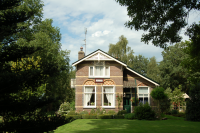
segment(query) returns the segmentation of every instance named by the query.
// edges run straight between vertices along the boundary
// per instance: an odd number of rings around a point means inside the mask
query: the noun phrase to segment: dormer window
[[[94,65],[93,66],[89,66],[89,78],[110,78],[110,67],[104,64],[106,63],[103,61],[99,61],[101,62],[94,62]]]

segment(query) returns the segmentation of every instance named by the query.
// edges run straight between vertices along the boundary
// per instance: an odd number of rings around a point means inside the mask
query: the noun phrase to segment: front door
[[[131,95],[130,94],[126,94],[126,97],[123,97],[123,109],[127,111],[127,113],[131,113],[131,100],[130,102]]]

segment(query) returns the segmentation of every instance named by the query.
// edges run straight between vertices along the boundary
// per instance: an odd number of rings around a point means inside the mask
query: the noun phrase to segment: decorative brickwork
[[[94,80],[92,79],[87,79],[86,82],[85,80],[83,85],[96,85]]]
[[[150,86],[148,84],[144,83],[139,83],[138,86]]]
[[[115,82],[111,79],[105,79],[103,85],[115,85]]]

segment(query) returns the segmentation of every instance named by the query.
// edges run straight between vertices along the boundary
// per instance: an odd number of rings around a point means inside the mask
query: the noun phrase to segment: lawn
[[[198,122],[184,121],[184,118],[170,116],[166,116],[170,119],[166,120],[158,121],[159,120],[154,121],[138,120],[116,119],[80,119],[76,120],[71,123],[58,127],[58,129],[51,133],[86,133],[90,132],[101,133],[120,133],[125,132],[146,133],[178,133],[176,132],[185,133],[199,133],[200,131],[200,122]]]

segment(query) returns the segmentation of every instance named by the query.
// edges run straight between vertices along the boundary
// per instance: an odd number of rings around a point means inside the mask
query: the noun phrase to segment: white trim
[[[103,52],[102,52],[99,50],[94,53],[85,58],[84,58],[77,62],[71,65],[74,66],[75,66],[81,62],[88,59],[89,58],[98,53],[99,54],[100,53],[104,55],[109,58],[111,59],[109,60],[113,60],[121,64],[121,65],[128,66],[126,64],[122,63],[122,62],[117,60],[117,59],[114,58],[109,55],[107,55]],[[99,60],[99,56],[98,54],[98,59],[96,60]],[[106,60],[108,60],[107,58]],[[104,60],[105,60],[105,59],[104,58]]]
[[[102,85],[102,108],[115,108],[115,99],[116,101],[115,96],[115,86],[113,85]],[[104,87],[113,87],[113,92],[109,92],[107,93],[113,94],[113,106],[104,106],[104,102],[103,98],[104,92],[103,91]]]
[[[127,71],[128,70],[136,74],[141,77],[154,84],[157,86],[158,86],[160,85],[147,78],[136,72],[127,67]]]
[[[94,87],[95,89],[95,106],[85,106],[85,101],[82,102],[84,103],[83,109],[84,108],[96,108],[96,101],[97,103],[96,99],[96,85],[84,85],[84,90],[83,94],[84,94],[83,100],[85,99],[85,87],[87,86]],[[91,92],[86,92],[89,93]],[[93,93],[92,91],[91,93]]]

